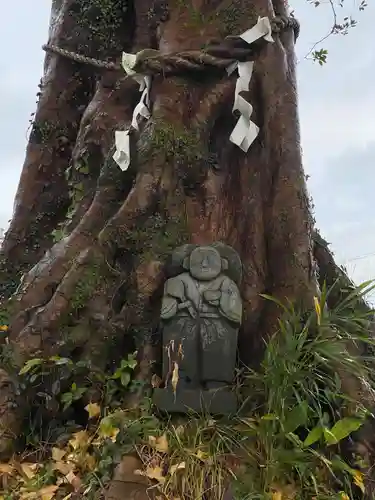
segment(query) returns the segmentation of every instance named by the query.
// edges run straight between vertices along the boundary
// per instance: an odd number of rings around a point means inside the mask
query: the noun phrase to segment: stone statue
[[[175,250],[171,257],[168,273],[173,275],[165,282],[161,313],[163,344],[163,374],[164,388],[154,390],[154,404],[161,409],[170,412],[202,411],[204,408],[212,413],[230,413],[236,410],[237,404],[235,394],[229,387],[233,382],[236,360],[238,332],[242,317],[242,303],[238,286],[242,276],[242,267],[238,254],[230,247],[220,242],[209,246],[185,245]]]

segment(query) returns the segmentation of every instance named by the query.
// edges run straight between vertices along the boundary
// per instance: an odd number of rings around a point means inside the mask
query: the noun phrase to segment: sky
[[[338,22],[346,15],[352,15],[359,23],[345,36],[332,36],[320,46],[328,50],[327,65],[320,66],[305,57],[313,45],[329,32],[333,20],[329,0],[316,8],[305,0],[294,0],[292,7],[301,24],[301,32],[296,47],[298,60],[299,100],[304,168],[309,177],[308,188],[314,200],[316,221],[323,237],[330,242],[337,261],[346,266],[352,278],[358,283],[375,278],[375,220],[373,216],[375,176],[375,121],[369,110],[375,111],[375,35],[371,35],[375,13],[375,0],[370,0],[365,12],[360,12],[354,0],[344,0],[343,8],[337,7]],[[44,54],[40,46],[47,41],[51,0],[12,0],[3,7],[4,22],[0,34],[0,117],[0,175],[2,190],[0,201],[0,228],[6,228],[12,215],[13,201],[24,159],[30,115],[35,111],[37,87],[42,75]]]

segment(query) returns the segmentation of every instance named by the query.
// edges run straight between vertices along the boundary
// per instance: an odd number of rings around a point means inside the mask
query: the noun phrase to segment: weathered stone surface
[[[242,272],[240,259],[232,248],[222,243],[218,243],[208,246],[186,245],[175,250],[170,260],[169,272],[181,269],[185,272],[169,278],[165,284],[161,315],[163,330],[163,376],[165,388],[156,391],[154,402],[161,410],[181,412],[189,408],[199,411],[202,409],[201,400],[205,401],[204,406],[208,406],[219,413],[231,413],[235,406],[235,396],[229,391],[222,392],[213,398],[213,392],[204,392],[228,387],[233,382],[236,358],[238,330],[242,320],[242,303],[238,286]],[[179,391],[178,398],[170,390],[177,382]],[[175,411],[171,402],[175,400]],[[171,396],[162,393],[170,391]],[[225,411],[225,401],[229,406]]]
[[[208,413],[216,415],[226,415],[236,413],[238,402],[235,393],[229,390],[222,389],[216,390],[177,390],[176,395],[171,391],[167,389],[155,389],[153,401],[156,406],[163,411],[169,413],[186,413],[190,412],[199,413]]]

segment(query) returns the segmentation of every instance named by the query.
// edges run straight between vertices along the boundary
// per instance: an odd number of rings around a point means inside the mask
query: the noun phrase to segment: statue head
[[[169,277],[175,276],[187,270],[191,270],[191,262],[195,262],[195,256],[191,261],[191,256],[195,253],[198,262],[202,260],[200,256],[201,251],[210,256],[204,264],[206,266],[211,259],[217,263],[220,259],[220,268],[215,275],[208,277],[209,273],[204,272],[205,278],[194,275],[197,279],[204,279],[209,280],[217,276],[222,271],[239,286],[242,279],[242,266],[240,258],[237,252],[231,247],[221,242],[216,242],[212,244],[200,246],[196,244],[185,244],[175,249],[169,257],[166,263],[166,276]],[[215,268],[218,269],[218,263]]]
[[[192,251],[189,257],[184,260],[184,268],[189,270],[192,276],[197,279],[207,281],[215,278],[220,274],[223,269],[227,268],[227,262],[223,259],[221,257],[219,253],[215,248],[208,246],[199,246]]]

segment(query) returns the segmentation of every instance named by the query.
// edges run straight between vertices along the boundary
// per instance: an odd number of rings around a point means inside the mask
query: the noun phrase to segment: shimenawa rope
[[[225,70],[233,62],[250,60],[264,43],[263,38],[250,46],[239,37],[235,36],[227,36],[223,42],[209,45],[203,50],[184,51],[172,54],[161,54],[158,50],[150,49],[144,49],[137,54],[137,65],[132,69],[143,74],[162,74],[166,76],[170,76],[188,72],[202,72],[208,67],[219,70]],[[79,63],[90,65],[99,69],[104,69],[113,71],[122,70],[121,64],[101,60],[85,56],[51,44],[46,44],[41,47],[47,52],[56,54]],[[299,22],[294,17],[276,16],[271,21],[272,33],[279,33],[287,29],[293,29],[296,42],[300,29]]]

